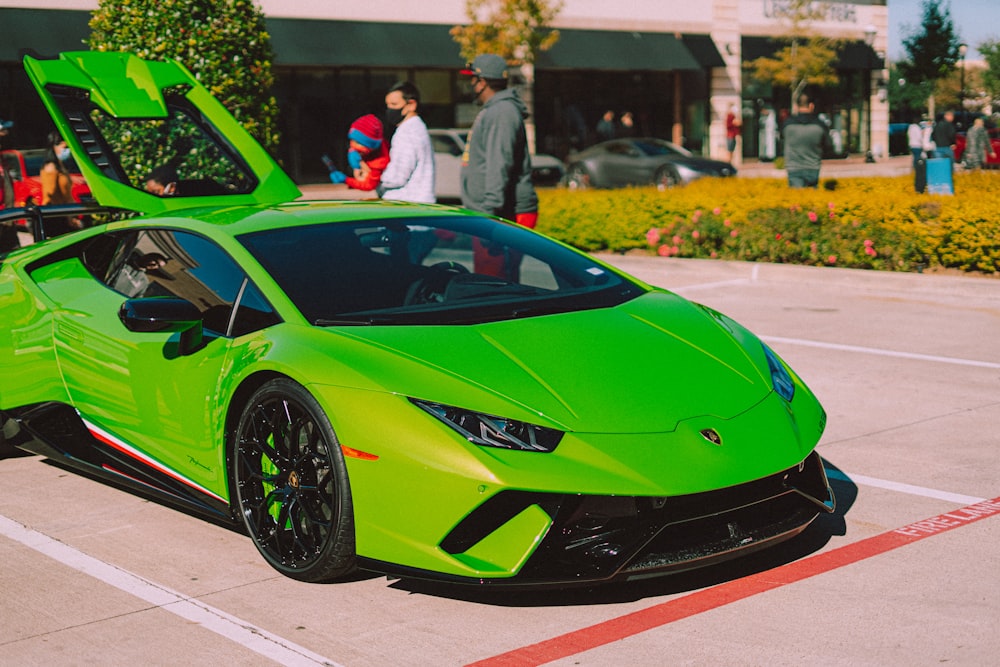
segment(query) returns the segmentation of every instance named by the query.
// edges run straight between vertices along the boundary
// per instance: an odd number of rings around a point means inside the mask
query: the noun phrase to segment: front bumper
[[[457,558],[475,551],[476,546],[525,513],[543,511],[551,521],[540,543],[514,577],[498,578],[475,578],[450,576],[370,562],[363,566],[400,575],[457,582],[509,586],[561,585],[638,579],[708,566],[779,542],[800,533],[822,512],[832,512],[836,504],[819,455],[814,452],[799,465],[752,482],[708,492],[663,498],[552,494],[506,490],[487,501],[456,526],[438,546]]]

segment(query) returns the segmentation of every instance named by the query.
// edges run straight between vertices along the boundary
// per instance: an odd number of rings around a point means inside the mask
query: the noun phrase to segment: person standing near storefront
[[[524,121],[527,115],[526,107],[517,92],[508,88],[507,63],[502,57],[491,54],[479,55],[461,74],[469,76],[476,103],[482,105],[470,131],[462,161],[461,178],[461,196],[463,207],[515,221],[533,228],[537,219],[537,197],[531,179],[531,163]]]
[[[793,188],[814,188],[818,186],[822,156],[830,141],[828,129],[815,113],[814,102],[803,92],[796,101],[796,113],[788,118],[783,127],[785,167],[789,186]]]
[[[742,129],[742,118],[737,113],[735,106],[730,106],[725,119],[727,150],[729,154],[729,162],[732,163],[734,159],[739,138],[740,138]]]
[[[389,163],[382,175],[377,190],[382,199],[423,203],[432,203],[436,202],[434,190],[435,168],[433,147],[426,125],[419,114],[420,94],[418,89],[412,82],[404,81],[393,86],[386,95],[385,125],[388,131],[394,129],[389,150]]]
[[[72,179],[65,163],[72,156],[64,139],[57,132],[53,132],[48,135],[48,146],[43,164],[40,170],[40,178],[42,189],[41,206],[69,204],[74,202],[72,195]],[[46,219],[44,227],[46,237],[49,238],[60,235],[81,227],[76,219],[65,217],[54,217]]]
[[[538,217],[538,200],[531,178],[531,160],[524,121],[528,114],[525,105],[516,91],[508,88],[508,74],[506,61],[496,54],[481,54],[460,73],[470,78],[475,102],[483,106],[474,121],[466,143],[461,170],[461,199],[464,207],[487,214],[512,220],[523,226],[535,228]],[[477,273],[500,276],[515,282],[519,279],[520,257],[508,257],[482,245],[477,238],[474,253]]]
[[[389,163],[376,190],[382,199],[420,203],[432,203],[436,202],[435,189],[435,167],[433,145],[427,128],[419,113],[420,94],[417,86],[408,80],[393,86],[386,95],[385,128],[392,136],[389,152]],[[438,240],[433,229],[428,225],[408,225],[409,237],[408,245],[410,261],[414,264],[420,265],[434,248]]]
[[[912,158],[913,169],[916,170],[920,159],[924,157],[925,134],[924,129],[918,120],[914,119],[909,125],[907,129],[907,134],[908,146],[911,152]]]
[[[956,137],[956,130],[953,123],[954,119],[954,114],[951,110],[944,112],[942,119],[935,123],[931,134],[931,138],[935,145],[934,153],[936,157],[954,160],[954,152]]]
[[[980,169],[987,163],[989,158],[996,159],[996,154],[993,149],[982,117],[977,117],[973,122],[973,126],[968,130],[965,152],[963,157],[967,169]]]

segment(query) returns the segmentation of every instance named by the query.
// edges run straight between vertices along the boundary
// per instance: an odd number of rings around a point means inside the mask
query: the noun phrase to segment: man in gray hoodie
[[[517,222],[525,226],[534,227],[537,220],[537,196],[531,180],[531,160],[528,148],[524,120],[528,114],[525,106],[516,91],[508,88],[507,62],[501,57],[493,54],[481,54],[460,73],[469,77],[476,103],[483,107],[474,122],[468,138],[462,160],[461,179],[461,199],[464,207]]]
[[[822,156],[830,141],[828,128],[814,112],[814,104],[807,94],[802,93],[796,101],[797,113],[787,119],[783,128],[785,151],[785,167],[789,186],[793,188],[814,188],[818,186]]]

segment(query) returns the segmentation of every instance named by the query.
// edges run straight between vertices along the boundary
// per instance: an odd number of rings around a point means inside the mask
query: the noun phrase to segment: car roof
[[[64,53],[53,59],[24,58],[25,69],[100,204],[148,213],[161,213],[195,206],[271,204],[297,199],[302,193],[266,151],[183,65],[176,61],[147,61],[128,53],[79,51]],[[146,177],[155,167],[175,164],[187,168],[188,176],[178,196],[158,196],[144,191]],[[184,169],[174,169],[184,178]]]

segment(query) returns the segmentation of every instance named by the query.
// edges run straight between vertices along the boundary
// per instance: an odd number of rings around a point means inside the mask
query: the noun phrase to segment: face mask
[[[387,128],[393,128],[403,121],[403,109],[399,109],[387,108],[385,112],[385,124]]]
[[[71,157],[71,152],[68,148],[64,148],[59,152],[58,157],[61,161],[68,161]]]

